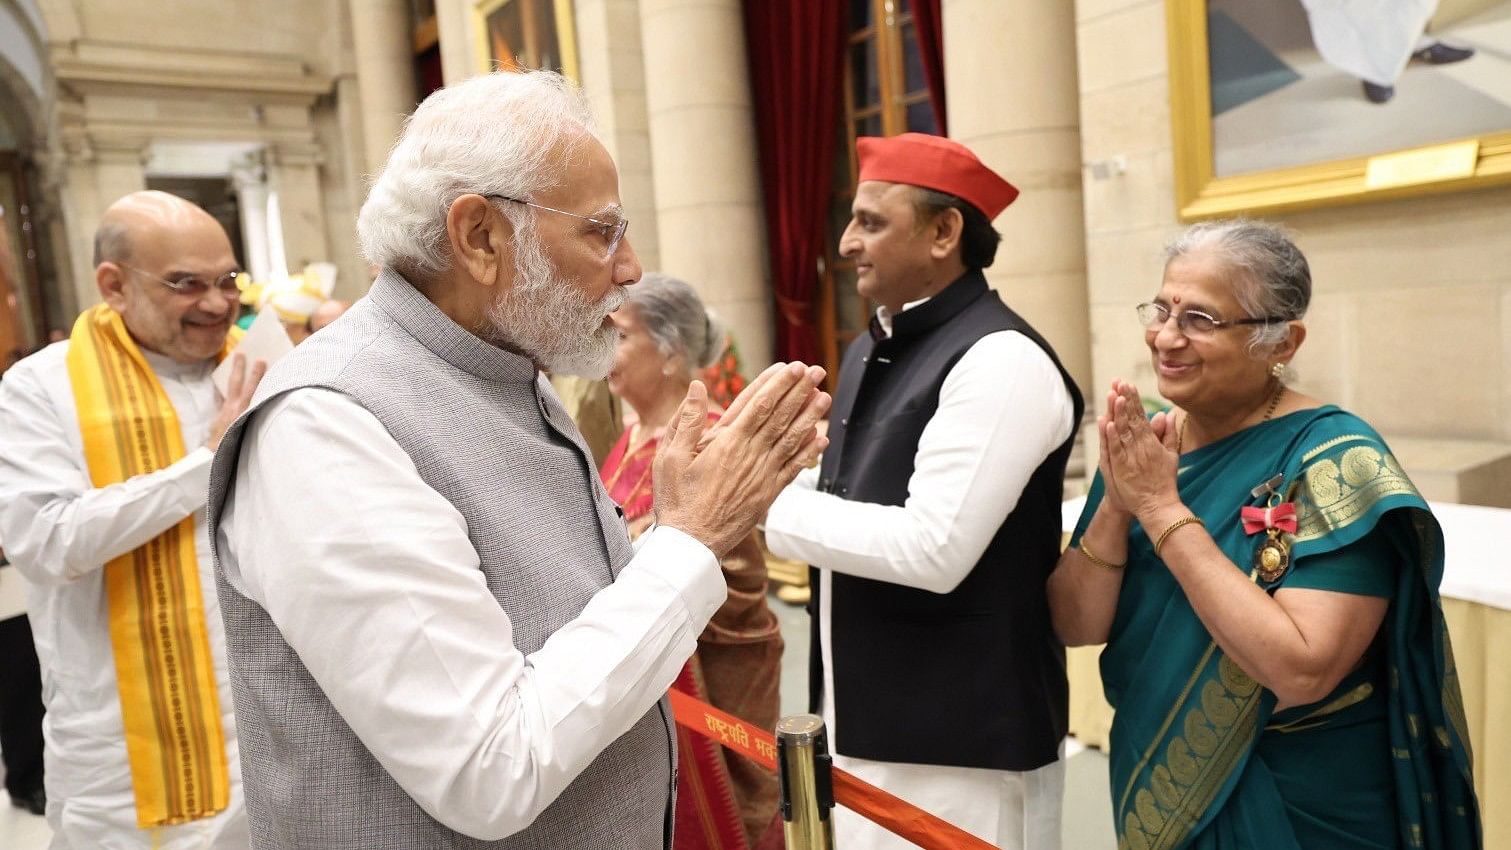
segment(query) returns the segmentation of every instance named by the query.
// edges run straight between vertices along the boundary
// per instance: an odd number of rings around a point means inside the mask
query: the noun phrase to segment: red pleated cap
[[[992,220],[1018,197],[1019,190],[986,166],[964,145],[940,136],[909,132],[889,137],[862,137],[857,139],[860,181],[870,180],[913,185],[954,195],[975,207]]]

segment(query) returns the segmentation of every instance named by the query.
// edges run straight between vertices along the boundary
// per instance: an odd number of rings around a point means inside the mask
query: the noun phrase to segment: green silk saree
[[[1266,504],[1250,490],[1281,473],[1280,491],[1299,511],[1288,569],[1263,588],[1302,587],[1388,597],[1391,603],[1379,636],[1361,666],[1321,701],[1275,713],[1276,699],[1218,649],[1141,528],[1130,532],[1127,570],[1101,668],[1106,698],[1116,709],[1109,745],[1112,802],[1120,850],[1362,848],[1479,848],[1480,831],[1470,774],[1470,752],[1453,659],[1437,593],[1443,570],[1442,533],[1425,503],[1374,429],[1331,405],[1266,421],[1180,457],[1179,493],[1231,561],[1258,582],[1252,563],[1265,534],[1245,534],[1239,509]],[[1104,492],[1098,476],[1071,543],[1076,546]]]

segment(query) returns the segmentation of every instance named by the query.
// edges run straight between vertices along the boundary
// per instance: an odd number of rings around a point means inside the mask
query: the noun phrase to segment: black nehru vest
[[[832,577],[831,624],[837,753],[873,760],[1025,771],[1053,762],[1067,727],[1067,685],[1064,650],[1052,631],[1045,586],[1060,552],[1062,479],[1075,436],[1069,438],[1042,461],[980,560],[955,590],[944,594],[835,573]],[[944,379],[967,350],[990,333],[1012,330],[1032,340],[1059,368],[1079,422],[1084,407],[1080,393],[1047,342],[993,293],[980,272],[972,269],[927,303],[895,315],[890,339],[873,323],[872,334],[859,337],[846,352],[830,417],[829,442],[821,467],[819,489],[853,501],[899,506],[906,501],[920,435],[937,409]],[[818,712],[824,676],[817,613],[819,581],[815,570],[810,675],[811,710]]]

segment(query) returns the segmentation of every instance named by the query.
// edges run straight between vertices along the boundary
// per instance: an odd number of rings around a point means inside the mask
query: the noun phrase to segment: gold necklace
[[[1285,385],[1282,383],[1277,385],[1276,391],[1272,397],[1265,415],[1261,421],[1269,421],[1273,416],[1278,406],[1279,401],[1285,390]]]
[[[1261,422],[1269,421],[1277,409],[1279,401],[1285,390],[1285,384],[1278,384],[1270,400],[1265,414]],[[1183,443],[1186,426],[1189,421],[1189,413],[1182,419],[1178,429],[1176,450],[1178,457],[1182,452]]]

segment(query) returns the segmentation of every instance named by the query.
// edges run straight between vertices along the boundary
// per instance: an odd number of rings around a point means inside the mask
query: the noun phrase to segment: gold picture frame
[[[1275,213],[1338,205],[1467,190],[1511,183],[1511,129],[1435,144],[1313,164],[1225,176],[1216,175],[1209,56],[1207,0],[1166,0],[1166,8],[1175,189],[1178,214],[1183,222],[1237,214]]]
[[[474,52],[479,70],[485,74],[502,68],[519,67],[557,71],[580,83],[576,34],[572,0],[475,0],[473,7]],[[506,42],[504,28],[519,29],[520,42],[512,53],[500,54],[501,42]],[[543,20],[541,12],[548,13]]]

